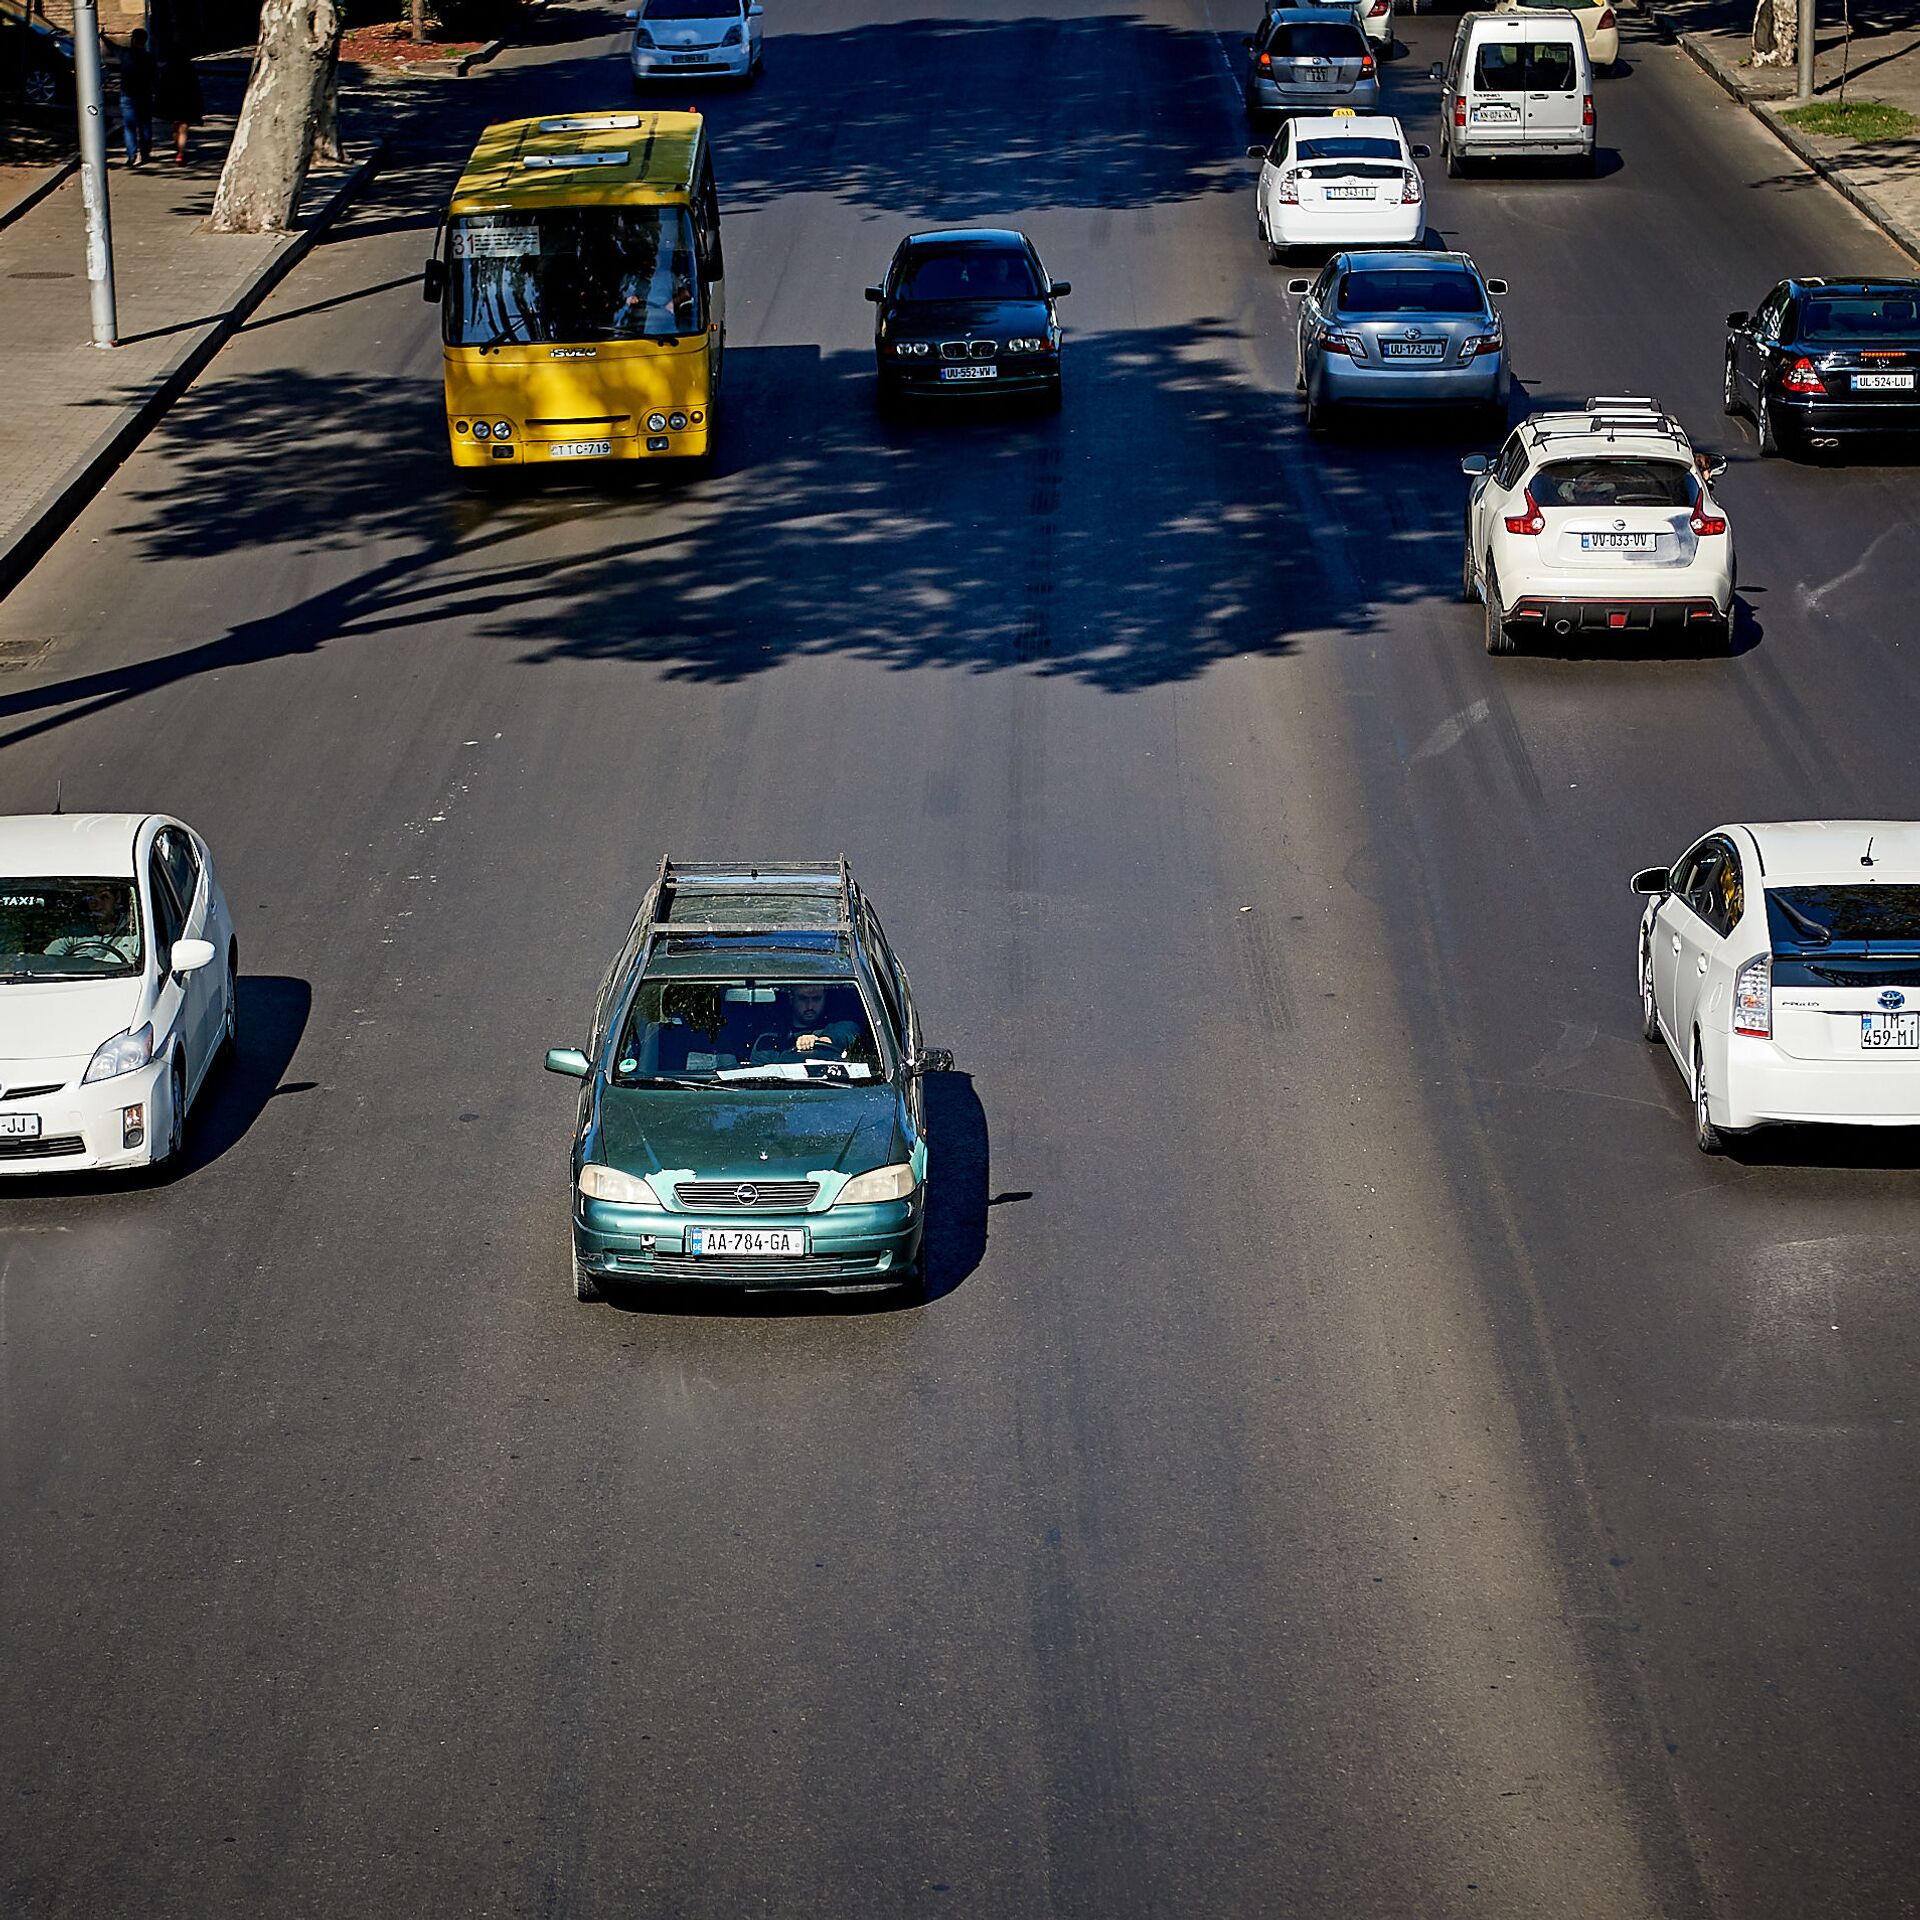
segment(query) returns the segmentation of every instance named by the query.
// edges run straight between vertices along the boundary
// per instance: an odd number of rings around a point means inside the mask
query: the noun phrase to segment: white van
[[[1443,83],[1440,136],[1449,175],[1459,176],[1469,160],[1565,156],[1581,160],[1591,173],[1596,153],[1592,69],[1580,23],[1572,10],[1543,10],[1520,13],[1471,12],[1462,19],[1447,63],[1431,68],[1431,77]]]

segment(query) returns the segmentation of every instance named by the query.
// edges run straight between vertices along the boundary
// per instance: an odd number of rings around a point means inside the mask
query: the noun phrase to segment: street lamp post
[[[1815,31],[1816,0],[1798,0],[1797,60],[1797,103],[1805,104],[1812,99],[1814,91]]]
[[[73,35],[81,181],[86,225],[86,264],[89,287],[93,345],[104,349],[117,346],[117,318],[113,275],[104,100],[97,0],[73,0]]]

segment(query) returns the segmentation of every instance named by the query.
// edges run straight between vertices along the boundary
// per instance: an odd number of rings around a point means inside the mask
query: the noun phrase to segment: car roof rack
[[[1668,439],[1683,451],[1691,452],[1691,443],[1680,423],[1655,400],[1644,396],[1602,395],[1587,398],[1581,411],[1537,415],[1522,424],[1536,448],[1558,439],[1586,439],[1600,435],[1611,441],[1622,435]]]
[[[852,934],[856,891],[845,855],[834,861],[743,864],[663,860],[654,884],[652,912],[642,955],[662,935]],[[779,908],[741,911],[740,895],[787,896]]]

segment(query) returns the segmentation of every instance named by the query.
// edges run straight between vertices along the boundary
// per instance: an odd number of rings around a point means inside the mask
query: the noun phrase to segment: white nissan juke
[[[0,817],[0,1176],[154,1166],[179,1156],[188,1113],[214,1063],[235,1046],[237,945],[231,917],[204,843],[183,822],[157,815],[57,815]]]
[[[1630,885],[1648,898],[1638,937],[1638,977],[1644,1035],[1667,1046],[1691,1093],[1696,1141],[1704,1152],[1719,1152],[1725,1135],[1784,1121],[1890,1126],[1920,1124],[1920,822],[1862,820],[1728,825],[1703,836],[1671,866],[1641,870]]]

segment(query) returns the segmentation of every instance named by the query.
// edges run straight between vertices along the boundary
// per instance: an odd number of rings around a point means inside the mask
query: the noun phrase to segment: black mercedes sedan
[[[1920,279],[1800,278],[1778,283],[1757,311],[1728,314],[1723,399],[1727,413],[1752,415],[1762,456],[1836,450],[1845,438],[1920,431]]]
[[[1030,393],[1057,407],[1061,394],[1061,333],[1053,302],[1071,291],[1068,282],[1050,280],[1029,238],[1015,230],[967,227],[909,235],[896,250],[882,285],[867,287],[865,296],[878,306],[874,345],[881,402],[958,394]]]

